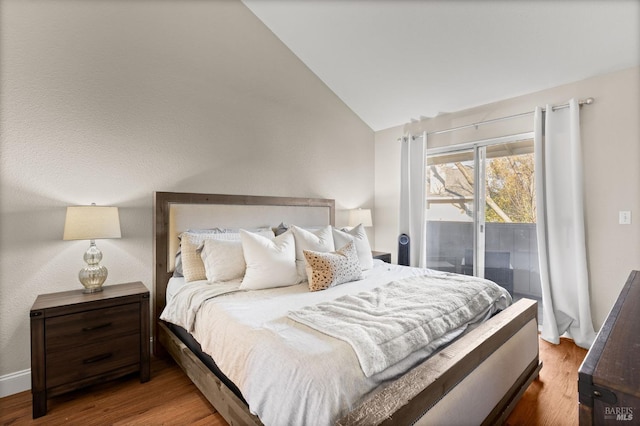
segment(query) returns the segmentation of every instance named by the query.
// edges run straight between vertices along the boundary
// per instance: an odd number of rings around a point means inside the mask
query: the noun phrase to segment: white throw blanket
[[[512,301],[507,291],[492,282],[474,277],[454,274],[442,276],[429,276],[413,277],[395,281],[367,292],[341,297],[333,301],[305,307],[288,313],[288,317],[321,332],[345,341],[353,347],[365,376],[369,377],[390,367],[417,350],[440,338],[449,332],[482,319],[491,311],[506,308]]]

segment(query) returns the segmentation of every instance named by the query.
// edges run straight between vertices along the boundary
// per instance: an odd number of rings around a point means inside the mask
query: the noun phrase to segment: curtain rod
[[[480,126],[523,116],[532,114],[536,111],[529,111],[522,113],[516,114],[509,116],[492,119],[475,123],[437,131],[429,132],[428,131],[427,136],[431,135],[435,135],[442,134],[464,129],[475,127],[476,129]],[[594,102],[594,98],[590,97],[583,100],[578,101],[579,106],[585,105],[590,105]],[[553,111],[570,107],[568,102],[567,104],[563,104],[551,107]],[[413,140],[414,139],[421,136],[413,136]],[[542,110],[544,113],[546,110],[544,107]],[[398,140],[400,141],[404,138],[400,138]]]

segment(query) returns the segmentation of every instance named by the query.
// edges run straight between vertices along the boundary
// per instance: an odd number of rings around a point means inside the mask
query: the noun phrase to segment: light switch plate
[[[619,211],[619,224],[631,224],[631,211]]]

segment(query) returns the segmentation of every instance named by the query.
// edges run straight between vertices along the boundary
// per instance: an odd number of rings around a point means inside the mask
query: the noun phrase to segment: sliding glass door
[[[463,269],[465,265],[464,258],[469,253],[473,253],[474,243],[474,212],[475,170],[474,149],[457,151],[427,156],[427,263],[427,268],[450,272],[464,273]]]
[[[484,208],[484,277],[496,282],[509,290],[513,294],[529,297],[541,297],[537,250],[535,190],[533,140],[525,139],[508,143],[493,145],[480,148],[485,151]]]
[[[427,160],[427,266],[434,269],[488,278],[507,289],[515,297],[540,297],[537,251],[535,192],[533,162],[533,141],[530,133],[468,144],[454,149],[448,148],[428,151]]]

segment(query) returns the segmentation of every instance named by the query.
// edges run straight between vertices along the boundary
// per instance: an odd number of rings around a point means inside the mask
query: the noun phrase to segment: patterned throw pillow
[[[324,290],[330,287],[351,281],[358,280],[362,277],[360,264],[353,240],[340,249],[334,252],[319,252],[304,250],[304,255],[307,262],[307,272],[310,291],[315,291]]]
[[[183,232],[181,240],[181,253],[182,273],[185,278],[185,282],[189,282],[199,280],[206,280],[206,274],[205,267],[198,249],[204,239],[200,235],[196,235]],[[208,237],[215,234],[207,234]]]

